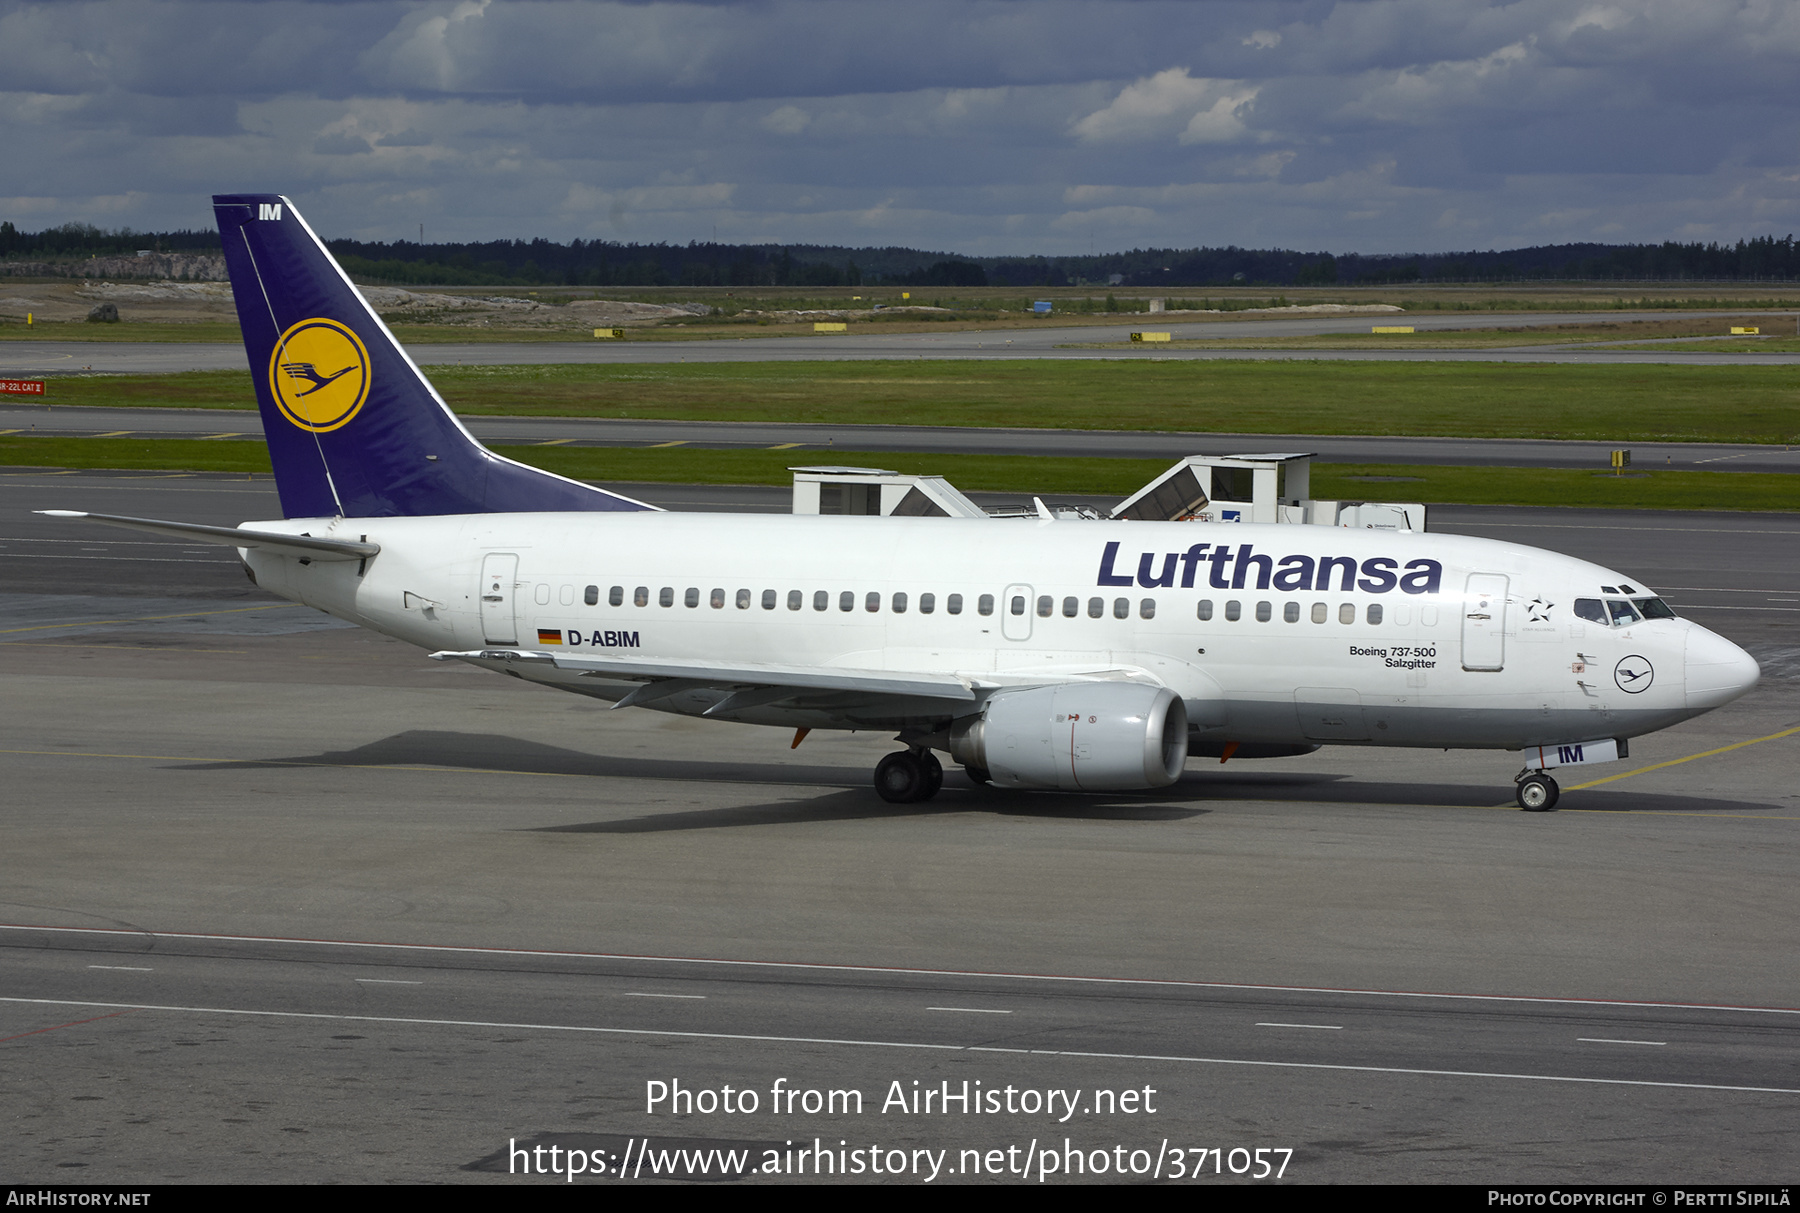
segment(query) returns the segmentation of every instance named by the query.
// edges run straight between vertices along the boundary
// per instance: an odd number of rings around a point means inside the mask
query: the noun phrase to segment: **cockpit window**
[[[1628,601],[1608,599],[1607,605],[1611,613],[1613,626],[1620,627],[1639,622],[1642,618]]]
[[[1644,619],[1670,619],[1677,618],[1676,614],[1661,598],[1644,598],[1631,600]]]
[[[1574,613],[1577,618],[1605,626],[1610,626],[1610,620],[1600,600],[1588,598],[1577,598],[1574,604]]]

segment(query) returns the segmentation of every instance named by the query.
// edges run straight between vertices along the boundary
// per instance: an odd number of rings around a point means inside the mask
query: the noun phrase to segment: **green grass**
[[[84,321],[50,322],[40,320],[30,326],[20,322],[0,322],[0,341],[117,342],[190,343],[242,343],[241,330],[235,322],[213,321],[89,323]]]
[[[1800,510],[1800,478],[1774,473],[1659,471],[1616,477],[1605,471],[1388,465],[1314,464],[1311,489],[1317,498],[1346,500],[1415,500],[1431,503],[1669,509]],[[1153,460],[834,451],[833,461],[911,472],[942,474],[962,490],[1032,493],[1051,498],[1073,494],[1125,496],[1165,469],[1169,461]],[[495,448],[507,456],[568,476],[594,481],[786,485],[792,482],[788,467],[805,462],[806,452],[680,448],[602,448],[513,446]],[[0,436],[0,465],[41,467],[268,473],[271,465],[263,443],[240,440],[59,438]]]
[[[892,423],[951,426],[1570,439],[1623,443],[1657,441],[1800,443],[1800,366],[1678,366],[1300,361],[1119,361],[1053,362],[1043,360],[431,367],[426,371],[455,410],[467,414],[855,424]],[[45,402],[55,405],[251,408],[255,400],[246,372],[203,372],[160,376],[72,376],[51,378]]]

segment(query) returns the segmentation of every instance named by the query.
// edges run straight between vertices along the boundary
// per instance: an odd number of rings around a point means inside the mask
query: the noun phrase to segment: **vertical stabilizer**
[[[287,517],[374,517],[507,512],[646,510],[654,507],[494,455],[466,431],[288,200],[276,194],[215,195],[215,211],[283,509]]]

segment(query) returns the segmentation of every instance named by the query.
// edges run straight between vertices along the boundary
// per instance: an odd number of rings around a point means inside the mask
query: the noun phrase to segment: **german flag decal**
[[[561,630],[539,628],[537,632],[537,643],[542,646],[559,645],[563,643]]]

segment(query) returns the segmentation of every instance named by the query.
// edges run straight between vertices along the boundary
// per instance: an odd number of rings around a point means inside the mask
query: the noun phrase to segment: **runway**
[[[1176,459],[1187,455],[1290,451],[1315,452],[1324,462],[1605,469],[1610,463],[1611,444],[1588,441],[1247,434],[872,425],[847,425],[470,416],[459,419],[482,443],[626,447],[676,444],[718,449],[792,449],[795,462],[837,462],[834,452],[954,453]],[[221,440],[262,438],[261,418],[254,410],[69,408],[0,405],[0,432],[52,436],[213,437]],[[1693,471],[1800,472],[1800,448],[1745,443],[1632,443],[1634,468],[1675,467]]]
[[[1375,324],[1405,323],[1423,332],[1506,326],[1525,327],[1723,317],[1725,312],[1614,312],[1525,313],[1521,314],[1442,313],[1275,317],[1183,322],[1177,313],[1133,317],[1114,325],[892,333],[861,329],[843,334],[689,340],[563,341],[410,345],[407,353],[421,365],[539,365],[572,363],[631,364],[900,359],[1177,359],[1503,362],[1710,365],[1782,365],[1800,362],[1800,354],[1679,352],[1604,348],[1593,342],[1463,350],[1268,350],[1130,345],[1132,331],[1167,331],[1176,340],[1240,341],[1366,332]],[[0,342],[0,374],[131,373],[248,369],[241,343]],[[1794,322],[1791,312],[1768,315],[1772,328]]]
[[[1171,1180],[1250,1181],[1261,1149],[1286,1182],[1786,1182],[1800,1137],[1800,1001],[1791,895],[1800,813],[1791,775],[1800,734],[1800,525],[1784,515],[1442,509],[1432,525],[1590,555],[1645,578],[1684,613],[1752,648],[1766,680],[1738,704],[1647,739],[1546,816],[1509,808],[1514,755],[1329,749],[1301,760],[1191,765],[1185,781],[1162,793],[1094,798],[976,791],[953,774],[936,802],[888,806],[867,785],[885,737],[815,734],[794,751],[788,734],[602,707],[423,655],[257,592],[228,553],[45,519],[28,509],[74,508],[225,523],[278,514],[269,480],[112,474],[0,474],[0,695],[5,695],[8,845],[0,854],[0,1084],[11,1112],[13,1182],[506,1181],[512,1144],[580,1149],[603,1164],[695,1178],[699,1154],[662,1172],[665,1149],[771,1151],[782,1171],[737,1182],[793,1178],[790,1143],[882,1162],[877,1181],[1016,1181],[1081,1160],[1080,1182]],[[674,508],[784,508],[780,490],[619,485]],[[756,1111],[669,1111],[650,1083],[757,1093]],[[1013,1111],[909,1110],[920,1094],[956,1091],[1013,1092]],[[780,1089],[841,1094],[835,1107],[780,1109]]]

